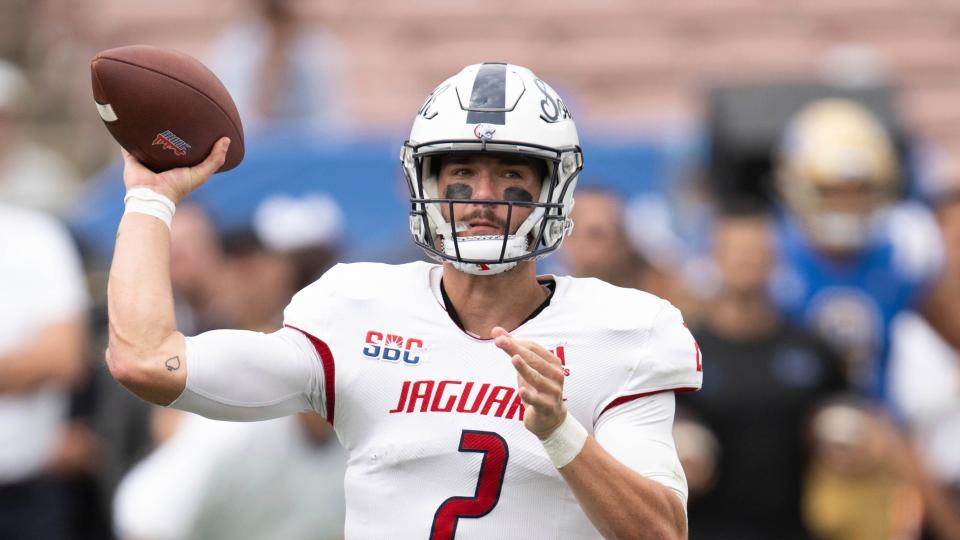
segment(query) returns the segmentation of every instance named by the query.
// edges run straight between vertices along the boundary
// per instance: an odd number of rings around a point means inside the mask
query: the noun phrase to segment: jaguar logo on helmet
[[[479,139],[483,141],[488,141],[492,139],[496,131],[496,127],[489,124],[482,123],[476,125],[474,129],[474,135]]]

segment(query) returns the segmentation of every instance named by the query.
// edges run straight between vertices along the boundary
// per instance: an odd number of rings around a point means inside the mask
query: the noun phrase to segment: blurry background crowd
[[[575,231],[558,255],[542,261],[542,271],[594,277],[659,294],[680,307],[701,348],[705,374],[702,392],[679,396],[675,437],[690,486],[690,530],[693,539],[960,539],[960,174],[955,155],[960,149],[960,0],[683,0],[510,1],[502,0],[164,0],[1,0],[0,22],[0,539],[338,538],[342,534],[344,453],[324,421],[314,414],[248,425],[223,423],[149,406],[127,394],[104,371],[106,273],[123,198],[117,149],[100,122],[89,89],[89,61],[98,50],[135,43],[174,47],[199,57],[219,75],[238,104],[247,136],[247,158],[236,170],[215,177],[178,210],[172,229],[172,273],[179,327],[187,334],[223,327],[273,331],[290,296],[338,260],[401,262],[421,258],[406,233],[406,191],[396,157],[414,113],[435,84],[471,62],[506,61],[530,67],[562,93],[580,129],[586,164],[576,196]]]

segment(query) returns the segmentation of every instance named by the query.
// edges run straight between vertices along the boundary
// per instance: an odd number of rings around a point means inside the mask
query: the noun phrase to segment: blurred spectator
[[[886,396],[890,324],[897,313],[920,301],[925,285],[936,272],[939,250],[933,220],[918,204],[893,204],[901,188],[898,159],[889,135],[868,109],[853,101],[840,99],[816,100],[798,112],[785,131],[776,160],[779,187],[787,210],[779,230],[780,264],[774,289],[776,301],[790,319],[822,335],[843,353],[853,384],[878,399]]]
[[[914,485],[920,477],[920,465],[896,432],[888,418],[863,398],[847,396],[832,401],[817,411],[811,422],[814,459],[808,475],[804,504],[804,516],[815,537],[832,540],[906,539],[919,537],[922,508],[921,496]]]
[[[164,421],[174,423],[166,440],[125,478],[118,489],[114,506],[116,533],[121,540],[212,540],[244,538],[274,538],[288,540],[331,540],[342,537],[345,513],[343,487],[346,452],[339,446],[329,426],[318,434],[304,426],[303,415],[255,423],[237,423],[219,422],[172,410],[162,410],[162,414],[171,413],[175,416]],[[325,419],[314,417],[325,426]]]
[[[768,286],[776,255],[770,218],[747,204],[722,216],[715,225],[713,239],[713,261],[719,276],[719,292],[706,306],[702,324],[692,329],[705,358],[704,388],[696,394],[678,395],[678,405],[693,414],[675,433],[679,452],[689,472],[691,497],[689,509],[691,538],[732,539],[787,539],[808,537],[800,516],[802,481],[806,460],[803,442],[803,424],[815,405],[823,398],[845,388],[842,360],[818,338],[782,320],[770,297]],[[708,434],[690,429],[698,419]]]
[[[121,539],[156,540],[263,538],[330,540],[342,537],[345,514],[343,487],[346,453],[336,440],[330,425],[315,412],[248,425],[210,420],[171,409],[156,409],[153,418],[153,437],[159,447],[125,477],[118,488],[114,503],[115,530]],[[173,244],[171,253],[180,255],[180,260],[172,262],[175,285],[207,289],[216,295],[211,304],[222,325],[266,332],[275,331],[282,322],[282,310],[293,294],[321,274],[337,258],[343,217],[337,204],[327,195],[313,194],[298,199],[280,194],[259,205],[250,230],[235,232],[224,239],[222,255],[209,249],[214,232],[197,207],[182,216],[179,209],[173,223],[173,242],[193,242],[198,235],[204,247],[184,249]],[[200,276],[208,272],[214,275],[215,285]]]
[[[572,217],[575,223],[574,233],[563,243],[563,260],[570,274],[576,277],[594,277],[622,287],[639,287],[649,263],[631,248],[623,223],[624,207],[620,197],[616,192],[594,189],[584,189],[577,194]]]
[[[66,515],[68,505],[62,485],[54,480],[49,470],[58,461],[62,464],[70,460],[59,454],[61,437],[66,436],[69,388],[83,373],[87,339],[86,312],[89,302],[78,254],[65,228],[48,216],[34,211],[0,204],[0,295],[3,305],[0,315],[0,538],[38,538],[54,540],[67,537]]]
[[[175,293],[176,315],[178,326],[185,334],[195,334],[221,326],[221,316],[215,312],[215,299],[222,288],[221,283],[225,262],[219,235],[206,211],[200,206],[184,204],[177,209],[177,219],[172,222],[171,233],[171,284]]]
[[[564,242],[561,252],[564,271],[575,277],[594,277],[618,286],[639,289],[669,300],[687,315],[689,302],[673,265],[675,261],[656,255],[665,250],[652,247],[657,232],[666,230],[666,225],[658,227],[651,204],[631,204],[629,215],[619,194],[610,190],[586,188],[578,191],[572,215],[575,224],[574,231]],[[646,236],[628,229],[629,222],[632,229],[645,229]]]
[[[276,330],[282,323],[282,311],[296,292],[313,281],[335,261],[339,252],[339,240],[342,229],[342,212],[336,202],[327,195],[314,193],[298,198],[285,195],[276,195],[261,203],[256,210],[251,229],[231,233],[224,240],[226,263],[219,281],[229,292],[218,299],[217,310],[227,318],[226,327],[239,328],[269,332]]]
[[[0,59],[0,200],[48,211],[58,212],[64,209],[78,189],[79,182],[69,163],[58,154],[30,140],[26,136],[29,130],[26,121],[28,110],[28,99],[31,93],[30,85],[23,72],[13,64]]]
[[[340,75],[338,63],[340,54],[332,37],[315,28],[304,29],[295,10],[295,2],[288,0],[247,0],[253,9],[239,11],[253,15],[230,27],[213,47],[207,64],[220,78],[233,97],[246,130],[252,134],[273,124],[296,124],[320,130],[329,130],[346,122],[342,98],[337,95],[340,90],[338,84],[345,79]]]

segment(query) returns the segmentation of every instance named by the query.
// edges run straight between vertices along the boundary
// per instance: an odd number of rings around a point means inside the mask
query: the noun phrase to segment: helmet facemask
[[[459,141],[465,148],[454,151],[422,148],[409,143],[404,146],[402,158],[411,194],[410,226],[415,242],[438,262],[451,262],[459,271],[479,275],[497,274],[514,268],[520,261],[540,259],[556,249],[572,228],[569,212],[572,208],[572,194],[582,162],[579,153],[569,153],[566,158],[555,152],[547,158],[547,149],[537,149],[534,153],[514,151],[504,152],[488,148],[473,148],[477,141]],[[451,198],[440,194],[437,162],[443,155],[453,153],[508,155],[520,155],[542,161],[546,165],[540,192],[533,201],[506,197],[499,199]],[[464,204],[487,207],[506,206],[506,218],[496,218],[495,224],[503,229],[497,234],[466,236],[457,235],[470,227],[465,222],[475,216],[462,210]],[[517,225],[517,208],[531,208],[530,214]],[[444,208],[450,220],[444,216]],[[561,202],[568,198],[570,203]]]

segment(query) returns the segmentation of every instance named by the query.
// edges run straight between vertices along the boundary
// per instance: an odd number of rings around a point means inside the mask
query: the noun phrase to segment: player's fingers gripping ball
[[[124,184],[128,190],[139,187],[147,188],[165,196],[175,204],[179,203],[184,197],[202,185],[214,173],[222,166],[227,156],[232,141],[225,137],[218,141],[204,161],[195,166],[172,169],[161,173],[155,173],[147,168],[125,149],[121,149],[124,160]]]
[[[232,98],[218,78],[200,62],[188,55],[172,50],[139,45],[101,51],[91,62],[92,89],[97,110],[107,129],[123,148],[126,213],[142,213],[159,218],[169,226],[177,204],[188,194],[199,187],[214,173],[231,169],[239,164],[244,154],[244,138],[240,117]]]
[[[229,137],[234,142],[223,162],[213,171],[225,171],[237,166],[244,156],[244,136],[239,114],[231,96],[216,75],[195,58],[174,50],[141,45],[136,45],[101,51],[91,62],[92,89],[97,110],[106,127],[117,142],[149,170],[157,172],[201,165],[222,137]]]

